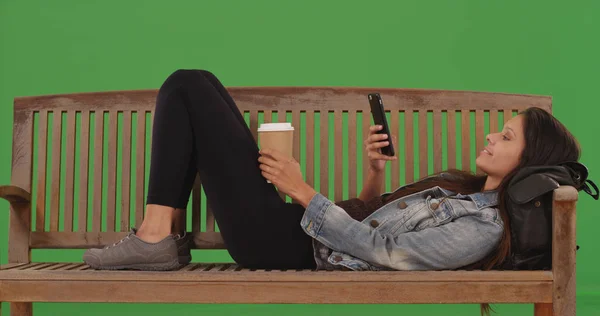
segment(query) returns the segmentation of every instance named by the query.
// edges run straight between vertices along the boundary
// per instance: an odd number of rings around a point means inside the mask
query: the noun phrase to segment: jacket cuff
[[[303,230],[311,237],[316,238],[319,233],[324,221],[326,210],[334,203],[328,199],[320,193],[316,193],[307,206],[300,224]]]

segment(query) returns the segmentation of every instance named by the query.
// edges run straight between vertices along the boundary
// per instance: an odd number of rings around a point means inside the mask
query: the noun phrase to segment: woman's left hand
[[[262,155],[258,158],[262,175],[280,190],[294,199],[299,200],[309,191],[314,191],[304,180],[301,171],[300,164],[293,158],[285,155],[273,149],[265,149],[258,152]]]

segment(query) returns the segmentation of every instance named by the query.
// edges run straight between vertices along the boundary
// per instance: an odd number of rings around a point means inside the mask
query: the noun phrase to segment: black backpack
[[[588,170],[586,166],[578,162],[567,162],[553,166],[535,166],[522,168],[511,180],[507,189],[508,198],[506,204],[510,220],[511,238],[511,254],[499,269],[520,270],[546,270],[551,269],[552,249],[552,191],[562,185],[572,185],[579,191],[583,190],[597,201],[599,197],[598,188],[592,181],[587,179],[588,175]],[[594,188],[595,194],[591,190],[590,186]]]

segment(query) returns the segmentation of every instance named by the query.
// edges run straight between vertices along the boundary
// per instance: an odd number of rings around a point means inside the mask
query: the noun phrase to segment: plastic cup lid
[[[274,131],[293,131],[294,129],[295,128],[291,126],[291,123],[262,123],[258,129],[259,132]]]

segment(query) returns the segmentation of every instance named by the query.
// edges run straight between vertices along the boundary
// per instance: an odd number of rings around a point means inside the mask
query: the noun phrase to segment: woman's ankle
[[[174,219],[174,208],[160,205],[152,205],[148,204],[146,210],[144,220],[136,232],[136,236],[145,241],[154,243],[160,241],[171,234],[171,230]]]

